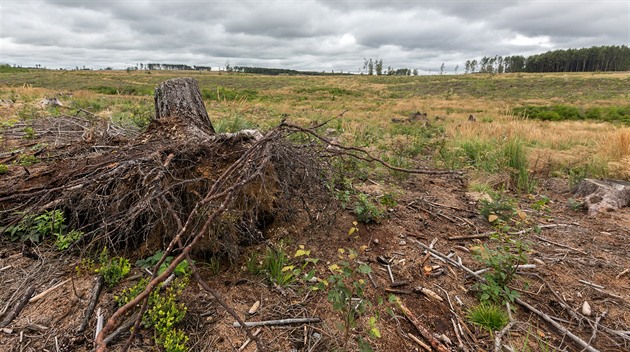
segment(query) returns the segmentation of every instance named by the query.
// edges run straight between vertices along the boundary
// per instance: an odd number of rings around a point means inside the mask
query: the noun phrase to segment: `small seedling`
[[[182,352],[188,350],[186,344],[189,338],[183,331],[175,328],[175,325],[182,321],[187,311],[187,306],[183,303],[178,303],[177,300],[181,295],[188,282],[188,275],[177,279],[162,291],[158,290],[154,290],[150,295],[148,301],[148,308],[142,318],[143,325],[147,328],[153,327],[154,333],[154,341],[159,345],[163,346],[165,351],[170,352]],[[121,295],[115,297],[116,302],[120,307],[133,300],[139,294],[145,290],[148,283],[148,279],[141,279],[137,284],[122,291]]]
[[[343,349],[347,346],[350,336],[350,331],[356,327],[356,321],[359,315],[364,313],[367,306],[371,304],[365,297],[364,292],[366,285],[365,279],[355,277],[358,275],[366,275],[371,272],[371,268],[367,264],[354,265],[349,262],[353,260],[357,257],[357,253],[352,250],[348,250],[346,255],[346,249],[338,249],[338,256],[343,260],[338,263],[330,265],[328,268],[332,273],[327,279],[319,282],[315,289],[320,290],[328,289],[328,301],[331,302],[335,311],[339,312],[341,318],[341,322],[337,327],[344,333],[343,344]],[[376,318],[370,320],[370,334],[376,337],[380,337],[380,332],[376,326]]]
[[[511,238],[508,234],[499,234],[491,237],[494,243],[493,247],[483,245],[474,249],[474,257],[485,265],[492,269],[483,275],[485,282],[479,282],[474,286],[479,292],[479,297],[482,302],[491,302],[496,304],[500,304],[507,301],[512,302],[519,296],[518,292],[508,287],[514,279],[518,265],[526,263],[528,246],[520,240]]]
[[[84,234],[82,231],[73,230],[65,234],[60,233],[56,234],[55,246],[60,250],[64,250],[68,248],[73,244],[77,242],[82,238]]]
[[[584,203],[578,200],[572,199],[574,198],[569,198],[567,201],[567,206],[572,210],[576,212],[582,211],[584,208]]]
[[[383,215],[382,210],[375,204],[371,201],[368,195],[364,193],[357,194],[357,199],[354,205],[354,212],[360,222],[367,223],[379,223],[380,219]]]

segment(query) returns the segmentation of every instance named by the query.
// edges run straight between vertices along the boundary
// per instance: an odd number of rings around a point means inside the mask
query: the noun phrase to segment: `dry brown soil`
[[[482,351],[494,349],[494,337],[470,323],[466,316],[468,308],[478,304],[477,295],[471,289],[475,281],[459,270],[431,257],[426,264],[444,273],[436,276],[425,276],[421,263],[424,253],[415,242],[428,243],[437,238],[435,249],[444,254],[451,252],[470,268],[476,270],[483,267],[468,251],[488,239],[448,240],[454,236],[467,236],[493,231],[492,226],[479,215],[478,205],[466,195],[466,179],[450,176],[412,176],[399,183],[404,192],[397,197],[398,204],[379,225],[359,225],[359,231],[349,236],[348,231],[355,219],[351,211],[339,211],[333,225],[324,229],[306,228],[297,224],[275,224],[268,232],[269,242],[247,248],[238,263],[222,262],[217,275],[201,263],[204,278],[246,319],[251,321],[301,317],[321,317],[322,323],[295,326],[263,327],[259,337],[272,351],[328,351],[341,349],[343,335],[336,326],[340,313],[333,311],[324,293],[311,291],[308,285],[301,283],[282,288],[273,287],[264,277],[252,275],[243,269],[250,251],[264,252],[268,245],[277,245],[282,239],[291,255],[300,244],[311,250],[311,258],[318,258],[317,277],[329,276],[328,265],[339,261],[337,254],[339,248],[359,250],[358,259],[372,266],[375,287],[367,280],[366,298],[373,304],[359,319],[358,327],[353,330],[348,350],[358,350],[354,339],[360,335],[367,339],[368,318],[377,315],[381,338],[368,337],[370,344],[377,351],[410,351],[422,349],[408,337],[409,333],[422,338],[394,303],[389,302],[391,283],[386,268],[376,260],[380,256],[392,259],[392,272],[396,281],[407,281],[395,295],[434,334],[447,336],[453,351]],[[549,210],[536,211],[531,207],[536,197],[518,196],[519,207],[527,215],[521,228],[528,229],[540,225],[556,225],[514,236],[532,244],[528,259],[537,268],[525,270],[513,287],[520,291],[522,299],[554,318],[562,325],[601,351],[628,351],[627,342],[604,329],[630,331],[630,275],[626,271],[629,267],[630,208],[591,217],[569,208],[566,201],[571,197],[566,180],[550,179],[541,183],[539,193],[550,197]],[[93,274],[75,271],[81,260],[80,254],[59,253],[45,244],[35,247],[2,240],[0,250],[0,309],[10,309],[28,285],[34,285],[36,295],[60,282],[65,283],[36,302],[29,303],[17,318],[0,332],[0,351],[87,351],[93,348],[95,321],[93,317],[85,334],[75,335],[87,305],[95,278]],[[181,299],[189,307],[183,326],[190,337],[189,348],[195,351],[236,351],[247,338],[242,331],[232,327],[233,318],[203,289],[192,280]],[[578,351],[583,350],[564,334],[521,306],[514,305],[513,325],[501,341],[519,351],[557,350]],[[136,282],[128,279],[114,289],[105,289],[98,305],[107,317],[115,310],[113,296]],[[151,333],[143,329],[131,350],[140,351],[159,350],[153,345]],[[577,321],[584,300],[592,307],[591,321],[600,317],[596,336],[587,320]],[[419,286],[430,288],[444,299],[441,303],[411,290]],[[369,183],[365,190],[376,196],[383,191],[381,184]],[[262,306],[254,316],[246,316],[247,309],[259,299]],[[121,336],[110,349],[117,350],[125,341]],[[573,313],[562,307],[558,299],[564,300]],[[137,278],[142,272],[134,267],[131,275]],[[252,343],[243,350],[254,351],[257,347]],[[599,289],[578,280],[604,286]],[[455,334],[453,321],[463,333]]]

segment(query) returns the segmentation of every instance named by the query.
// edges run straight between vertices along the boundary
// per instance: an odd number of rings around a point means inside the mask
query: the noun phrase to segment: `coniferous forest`
[[[479,60],[475,59],[465,61],[465,73],[501,73],[524,72],[583,72],[606,71],[625,71],[630,70],[630,47],[624,46],[598,46],[589,48],[556,50],[525,57],[520,55],[485,57]]]

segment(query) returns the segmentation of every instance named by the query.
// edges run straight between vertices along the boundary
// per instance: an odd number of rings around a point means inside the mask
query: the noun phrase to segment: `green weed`
[[[494,246],[483,245],[476,248],[473,254],[476,259],[492,270],[482,274],[486,282],[478,282],[474,287],[479,293],[479,298],[482,303],[488,302],[497,304],[501,304],[505,302],[513,302],[515,298],[519,297],[519,293],[509,287],[514,279],[518,265],[523,264],[527,262],[527,253],[529,246],[519,239],[515,239],[506,234],[499,233],[490,237]]]
[[[187,311],[187,306],[183,303],[179,303],[178,299],[181,295],[188,282],[188,275],[175,280],[161,292],[158,288],[150,294],[148,302],[148,308],[142,318],[143,325],[147,328],[153,327],[154,335],[154,341],[168,352],[182,352],[188,350],[186,344],[190,338],[181,330],[174,327],[183,320]],[[122,291],[120,295],[114,298],[119,306],[123,306],[135,298],[139,294],[145,290],[148,283],[148,279],[141,279],[137,284]]]
[[[516,180],[516,185],[518,190],[527,193],[532,193],[537,183],[532,178],[528,169],[528,163],[522,142],[517,139],[511,139],[506,144],[503,150],[504,155],[507,161],[506,166],[510,169],[514,179]]]
[[[370,303],[365,296],[365,292],[366,282],[364,278],[356,278],[360,275],[366,275],[371,272],[371,268],[366,264],[355,265],[348,262],[354,260],[357,256],[356,252],[352,250],[339,249],[338,252],[340,259],[345,259],[336,264],[329,265],[329,269],[333,274],[328,277],[326,281],[322,281],[315,287],[319,290],[323,290],[328,289],[327,299],[332,305],[334,310],[340,314],[341,322],[337,327],[344,333],[343,342],[343,350],[347,346],[350,336],[350,331],[356,327],[356,322],[359,315],[363,314]],[[370,320],[370,334],[375,337],[380,337],[380,332],[376,325],[376,317],[372,317],[375,319]]]
[[[28,126],[23,129],[24,135],[23,139],[33,139],[36,135],[36,133],[33,127]]]
[[[217,133],[234,133],[242,130],[251,129],[257,129],[258,127],[256,124],[246,119],[239,114],[237,112],[231,116],[219,120],[212,125]]]
[[[17,158],[16,162],[18,165],[25,166],[29,166],[38,163],[40,160],[36,157],[32,155],[21,155]]]
[[[163,255],[163,251],[159,250],[151,256],[144,259],[137,260],[135,264],[143,269],[147,269],[152,268],[162,259]],[[186,276],[190,274],[190,268],[189,264],[187,260],[183,260],[174,269],[173,273],[178,276]],[[167,256],[164,261],[159,267],[157,275],[162,274],[169,267],[173,260],[173,256]]]
[[[110,288],[115,286],[131,271],[131,265],[127,259],[120,257],[110,257],[107,248],[103,248],[98,260],[99,264],[97,271],[103,278],[105,282]]]
[[[60,210],[51,210],[39,215],[25,215],[18,224],[6,227],[3,231],[12,241],[19,240],[25,242],[38,243],[47,237],[52,236],[63,236],[63,231],[66,227],[64,224],[65,220],[63,212]]]
[[[484,219],[490,219],[491,215],[494,215],[504,222],[508,222],[517,214],[516,201],[512,198],[503,194],[499,193],[492,192],[492,201],[488,201],[484,199],[480,199],[479,203],[481,206],[480,213]]]
[[[384,215],[383,211],[380,206],[374,203],[367,194],[363,193],[359,193],[356,198],[353,208],[355,214],[360,222],[367,223],[379,223],[381,219]]]
[[[567,206],[572,210],[576,212],[578,212],[582,211],[585,207],[585,206],[584,202],[578,200],[572,199],[574,198],[569,198],[567,201]]]
[[[65,234],[61,233],[55,234],[56,236],[55,245],[58,250],[64,250],[69,248],[73,244],[79,241],[84,235],[83,231],[73,230]]]
[[[215,90],[205,89],[207,88],[202,89],[202,97],[207,100],[216,101],[230,101],[251,100],[257,97],[258,91],[251,89],[241,89],[241,90],[218,86]]]

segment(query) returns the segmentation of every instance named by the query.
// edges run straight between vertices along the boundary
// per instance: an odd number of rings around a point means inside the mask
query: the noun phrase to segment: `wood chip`
[[[258,299],[251,307],[248,311],[249,316],[250,315],[252,315],[256,314],[260,306],[260,302],[261,303]]]

